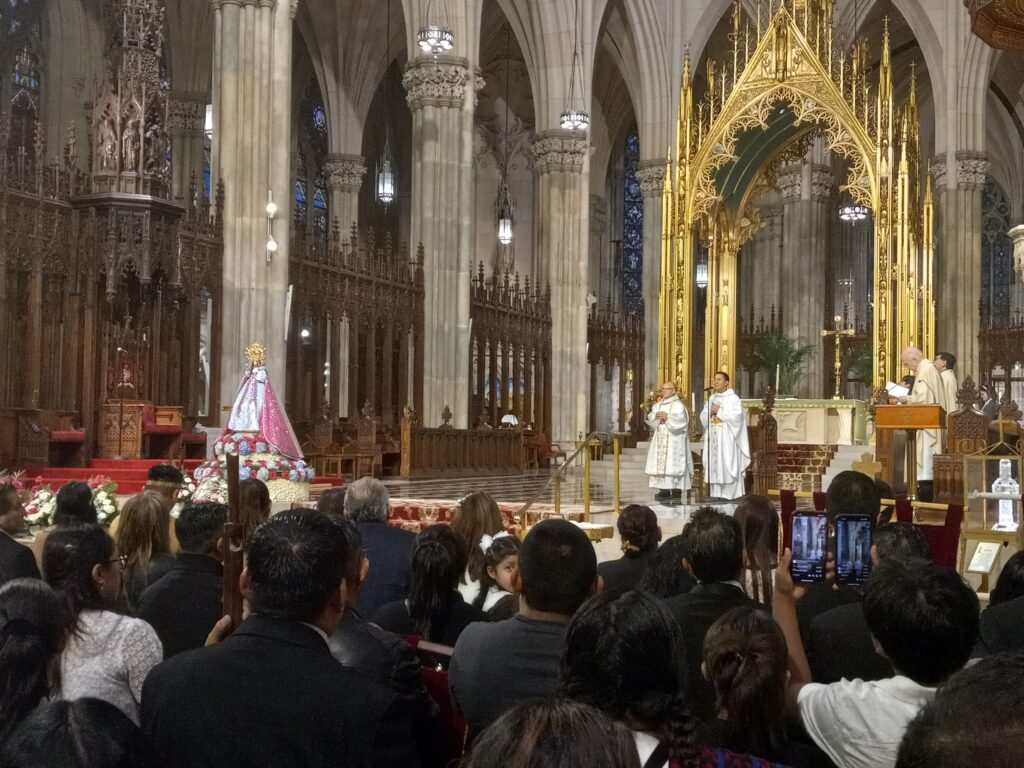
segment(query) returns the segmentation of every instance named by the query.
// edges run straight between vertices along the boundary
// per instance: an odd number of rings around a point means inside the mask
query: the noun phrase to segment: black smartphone
[[[823,513],[806,514],[802,513],[792,516],[792,574],[795,582],[806,584],[823,583],[825,578],[825,565],[828,530],[827,516]]]
[[[871,572],[872,525],[869,517],[860,515],[839,515],[835,522],[835,541],[836,583],[852,586],[864,586]]]

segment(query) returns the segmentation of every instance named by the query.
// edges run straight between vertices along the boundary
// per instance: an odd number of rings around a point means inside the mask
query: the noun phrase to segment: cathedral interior
[[[272,0],[0,0],[0,368],[0,423],[31,411],[52,430],[84,430],[86,456],[100,452],[108,403],[129,399],[178,408],[183,430],[219,425],[244,366],[243,348],[260,341],[297,432],[306,436],[324,419],[343,431],[366,413],[391,426],[411,411],[424,426],[497,427],[506,413],[557,440],[572,441],[594,430],[644,436],[641,403],[663,378],[678,378],[684,399],[697,403],[713,371],[726,367],[742,397],[759,398],[769,384],[803,398],[870,399],[873,387],[904,374],[892,358],[903,341],[957,356],[957,373],[1024,403],[1024,257],[1014,258],[1014,227],[1024,222],[1024,42],[974,6],[954,0],[544,0]],[[808,101],[782,94],[721,146],[730,159],[709,172],[719,212],[685,213],[695,188],[687,148],[729,118],[744,80],[782,39],[776,23],[782,10],[811,47],[787,53],[790,71],[773,77],[794,80],[813,57],[852,118],[810,120]],[[876,210],[857,178],[892,179],[891,206]],[[867,163],[842,142],[861,129],[879,153]]]

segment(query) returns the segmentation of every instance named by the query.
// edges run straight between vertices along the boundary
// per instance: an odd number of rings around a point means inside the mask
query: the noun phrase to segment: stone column
[[[358,198],[363,178],[366,172],[365,160],[360,156],[331,153],[327,155],[323,170],[326,176],[330,195],[329,206],[331,219],[338,222],[343,240],[347,239],[352,225],[358,224]]]
[[[658,374],[659,322],[659,300],[661,287],[661,271],[664,215],[663,206],[663,194],[666,171],[665,161],[656,159],[640,162],[636,175],[641,187],[644,211],[643,234],[643,283],[645,339],[643,381],[644,393],[662,383],[656,381]]]
[[[223,303],[221,343],[221,403],[231,404],[244,366],[244,347],[256,341],[266,347],[268,371],[282,394],[285,374],[285,306],[287,297],[290,206],[290,157],[292,57],[293,21],[299,0],[213,0],[214,24],[213,102],[214,106],[214,150],[213,177],[223,180],[226,190],[224,209]],[[267,256],[267,192],[271,191],[279,209],[273,231],[279,250]]]
[[[961,381],[967,374],[979,381],[980,350],[979,346],[981,285],[982,279],[981,256],[982,215],[981,196],[990,163],[983,154],[968,152],[956,152],[955,187],[948,175],[950,171],[943,157],[933,164],[941,230],[937,237],[935,280],[936,284],[936,351],[951,351],[957,358],[957,376]]]
[[[580,374],[588,370],[586,349],[587,329],[587,277],[588,159],[589,143],[585,135],[559,129],[540,132],[533,145],[534,167],[537,177],[536,210],[544,215],[537,215],[538,280],[546,275],[551,291],[552,334],[551,381],[551,400],[546,401],[552,416],[552,439],[570,444],[587,430],[588,390],[586,379]]]
[[[449,57],[415,59],[406,68],[403,81],[412,115],[412,144],[413,150],[411,255],[421,242],[424,250],[424,267],[423,408],[420,415],[425,426],[439,426],[444,406],[452,408],[454,428],[466,428],[469,424],[470,285],[473,257],[474,178],[472,160],[475,93],[483,82],[474,75],[465,59]]]
[[[170,98],[168,122],[171,142],[172,199],[181,199],[187,197],[193,178],[199,196],[203,196],[204,172],[204,133],[207,97],[201,95],[172,92]]]
[[[610,296],[614,307],[620,306],[620,299],[616,289],[621,290],[621,286],[609,285],[611,266],[608,262],[610,250],[606,244],[611,237],[608,226],[609,205],[606,199],[598,195],[590,194],[589,199],[590,203],[588,265],[588,290],[594,293],[598,301],[598,307],[604,310],[606,297]]]

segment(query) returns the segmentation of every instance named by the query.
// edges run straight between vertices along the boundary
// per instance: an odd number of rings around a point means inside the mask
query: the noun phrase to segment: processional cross
[[[843,330],[842,325],[842,317],[839,315],[834,315],[834,330],[829,331],[824,329],[821,332],[821,337],[834,336],[835,340],[835,362],[834,366],[835,386],[834,394],[832,399],[837,400],[842,399],[841,391],[842,379],[842,352],[841,347],[842,337],[847,337],[855,335],[855,330],[851,328]]]

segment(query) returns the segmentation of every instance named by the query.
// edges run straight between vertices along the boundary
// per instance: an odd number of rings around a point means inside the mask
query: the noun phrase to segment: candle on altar
[[[777,364],[776,368],[775,385],[775,389],[777,395],[779,391],[780,375],[780,366],[781,365]]]
[[[696,408],[696,399],[695,392],[691,392],[691,412],[695,412]]]

